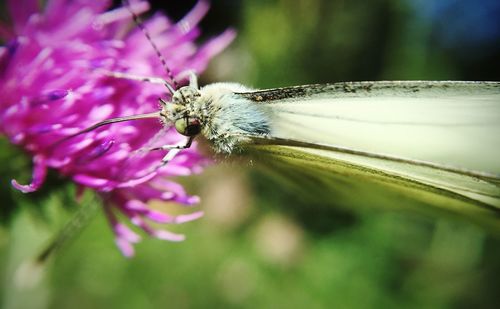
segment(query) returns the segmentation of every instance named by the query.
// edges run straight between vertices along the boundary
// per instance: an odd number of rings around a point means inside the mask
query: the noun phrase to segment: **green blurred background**
[[[49,264],[39,282],[33,278],[15,283],[15,273],[21,263],[35,254],[75,211],[74,188],[53,174],[40,193],[24,195],[11,189],[9,179],[29,180],[30,159],[0,139],[0,160],[7,163],[0,166],[2,211],[0,245],[1,305],[5,308],[382,308],[497,308],[500,303],[500,236],[462,218],[408,211],[339,207],[328,193],[312,200],[285,186],[279,177],[272,177],[247,164],[223,163],[209,169],[202,175],[181,179],[191,193],[202,196],[201,208],[206,212],[205,218],[171,229],[187,234],[188,240],[179,244],[146,239],[138,245],[136,257],[126,260],[114,246],[112,234],[103,215],[99,213],[78,237],[59,252]],[[234,81],[260,88],[323,82],[394,79],[428,79],[499,80],[500,4],[496,1],[407,0],[349,1],[329,0],[231,1],[213,1],[212,9],[202,25],[207,38],[230,26],[237,29],[239,35],[233,45],[213,61],[201,82]],[[171,1],[167,4],[153,4],[177,19],[186,13],[195,1]],[[175,213],[181,211],[174,205],[154,205]]]

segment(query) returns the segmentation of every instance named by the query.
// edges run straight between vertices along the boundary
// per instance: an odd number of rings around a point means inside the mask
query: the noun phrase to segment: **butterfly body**
[[[188,144],[200,133],[210,142],[216,153],[232,154],[236,148],[244,150],[259,144],[280,147],[281,156],[297,159],[305,155],[325,163],[323,171],[343,162],[368,171],[419,183],[426,186],[427,190],[445,190],[474,202],[500,208],[500,161],[497,156],[500,149],[500,82],[421,81],[350,82],[319,85],[309,85],[262,90],[256,90],[232,83],[214,83],[198,89],[195,75],[189,85],[174,92],[171,102],[163,102],[163,108],[160,114],[166,124],[174,124],[178,132],[189,137]]]
[[[179,133],[188,136],[193,136],[200,133],[211,143],[215,153],[231,154],[235,149],[251,141],[249,137],[256,136],[264,137],[270,135],[271,118],[265,107],[239,95],[238,93],[254,91],[237,83],[213,83],[198,90],[192,86],[185,86],[174,92],[171,103],[164,102],[160,116],[166,125],[174,123]],[[189,127],[193,127],[191,132],[185,130]],[[199,125],[198,129],[193,128]]]

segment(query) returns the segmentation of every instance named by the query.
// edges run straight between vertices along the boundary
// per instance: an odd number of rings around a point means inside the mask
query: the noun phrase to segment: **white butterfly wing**
[[[339,172],[339,166],[350,166],[351,170],[343,168],[350,176],[364,174],[361,178],[379,182],[403,192],[412,187],[411,194],[431,204],[439,202],[448,208],[461,207],[453,204],[451,200],[480,205],[500,213],[500,84],[481,82],[422,82],[360,82],[305,86],[268,90],[243,94],[246,98],[260,103],[272,116],[272,136],[263,143],[282,146],[265,149],[270,153],[312,165],[316,161],[322,163],[316,167]],[[448,196],[446,200],[439,200],[443,196]]]

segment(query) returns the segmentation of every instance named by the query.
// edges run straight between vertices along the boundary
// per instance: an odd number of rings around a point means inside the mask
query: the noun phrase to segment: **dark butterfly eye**
[[[201,129],[201,125],[199,119],[195,118],[180,118],[182,119],[177,119],[175,122],[175,127],[178,132],[179,133],[186,136],[194,136],[200,133]]]

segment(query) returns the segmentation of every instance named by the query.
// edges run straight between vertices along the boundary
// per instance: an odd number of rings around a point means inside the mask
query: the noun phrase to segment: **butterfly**
[[[186,141],[180,144],[157,147],[168,152],[156,168],[165,165],[183,149],[189,148],[196,137],[201,135],[210,142],[214,151],[228,155],[249,152],[257,156],[262,152],[300,166],[305,165],[326,172],[338,173],[357,181],[375,182],[379,186],[405,193],[431,204],[440,204],[447,208],[471,208],[496,213],[500,210],[500,162],[498,155],[500,144],[500,82],[419,81],[352,82],[318,85],[310,85],[261,90],[254,90],[235,83],[216,83],[198,88],[196,76],[192,74],[190,85],[174,90],[171,102],[162,101],[162,110],[151,114],[109,119],[88,128],[85,132],[110,123],[154,117],[160,118],[164,124],[174,126],[179,134],[186,136]]]
[[[163,84],[171,95],[171,101],[160,99],[161,110],[152,113],[108,119],[64,138],[61,142],[103,126],[118,122],[154,118],[160,119],[166,127],[175,127],[178,133],[185,136],[185,141],[174,145],[163,145],[146,150],[165,151],[166,155],[156,166],[144,173],[144,179],[169,162],[181,151],[190,147],[195,139],[201,136],[209,142],[214,152],[228,156],[249,155],[271,169],[281,168],[283,173],[307,174],[324,182],[322,192],[338,192],[342,197],[365,195],[373,197],[365,199],[376,205],[381,196],[389,197],[378,204],[387,204],[389,200],[406,199],[415,200],[435,208],[474,217],[496,218],[500,212],[500,160],[498,156],[500,148],[500,82],[442,81],[397,81],[351,82],[299,86],[260,90],[254,89],[235,83],[215,83],[200,87],[195,72],[184,72],[189,78],[189,85],[179,88],[162,55],[137,15],[129,9],[136,23],[140,27],[156,53],[166,71],[169,81],[162,78],[141,76],[128,73],[102,71],[110,77]]]

